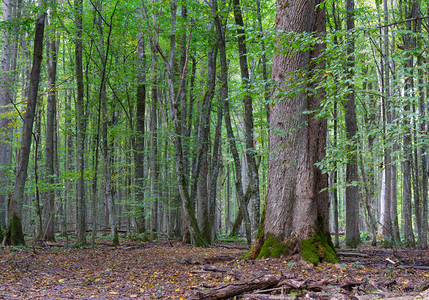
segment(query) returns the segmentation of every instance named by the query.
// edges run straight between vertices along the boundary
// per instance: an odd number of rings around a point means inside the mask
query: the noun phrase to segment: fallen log
[[[278,284],[280,281],[280,277],[274,275],[268,274],[266,275],[258,276],[246,281],[233,283],[222,285],[212,289],[197,292],[199,299],[224,299],[232,297],[248,292]]]
[[[202,268],[201,269],[205,271],[216,272],[227,272],[233,270],[230,268],[222,267],[218,266],[208,265],[204,265],[200,267]]]
[[[271,295],[253,294],[245,294],[247,295],[243,295],[243,300],[295,300],[296,298],[296,296],[277,295]]]

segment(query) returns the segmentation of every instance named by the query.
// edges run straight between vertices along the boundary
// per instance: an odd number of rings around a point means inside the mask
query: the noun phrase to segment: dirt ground
[[[341,264],[321,264],[317,266],[310,265],[300,260],[298,256],[276,259],[264,259],[253,261],[239,259],[247,251],[244,244],[231,243],[218,245],[210,248],[198,248],[167,240],[155,242],[121,241],[121,245],[115,247],[107,242],[99,243],[96,247],[76,248],[65,246],[60,243],[42,245],[34,248],[30,246],[24,248],[14,247],[0,248],[0,299],[88,299],[92,298],[111,299],[203,299],[204,292],[220,286],[239,286],[256,277],[268,274],[275,275],[280,281],[274,285],[243,292],[235,299],[377,299],[398,297],[395,299],[425,299],[429,285],[429,251],[402,249],[382,249],[363,246],[357,249],[338,249]]]

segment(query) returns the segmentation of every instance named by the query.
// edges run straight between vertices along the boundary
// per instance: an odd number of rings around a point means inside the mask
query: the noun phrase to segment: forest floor
[[[86,299],[90,298],[115,299],[208,299],[210,292],[215,300],[226,293],[223,289],[234,292],[238,299],[377,299],[383,298],[404,299],[429,299],[429,251],[402,249],[384,249],[362,246],[357,249],[338,249],[341,263],[313,266],[299,260],[298,256],[276,259],[263,259],[252,261],[238,259],[246,252],[246,245],[238,243],[224,243],[208,248],[197,248],[174,241],[161,240],[156,242],[148,242],[121,240],[121,246],[114,246],[105,240],[99,242],[96,247],[78,248],[66,246],[60,242],[36,246],[0,248],[0,299]],[[256,288],[255,279],[262,279],[270,275],[271,282]]]

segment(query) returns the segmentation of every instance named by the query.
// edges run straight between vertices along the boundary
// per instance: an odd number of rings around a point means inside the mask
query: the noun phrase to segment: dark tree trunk
[[[352,36],[355,27],[354,22],[354,0],[346,0],[346,30],[351,33],[351,36],[347,37],[347,52],[348,56],[347,65],[347,74],[350,82],[349,87],[349,92],[346,96],[348,101],[345,105],[345,121],[347,138],[351,140],[350,153],[346,168],[346,180],[347,184],[346,189],[346,242],[347,246],[354,248],[360,243],[359,224],[359,209],[360,197],[357,183],[359,179],[358,174],[358,167],[356,151],[357,147],[357,125],[355,101],[355,96],[353,80],[354,80],[354,68],[355,64],[354,51],[354,37]]]
[[[41,64],[43,57],[43,45],[45,21],[46,13],[38,13],[37,20],[35,26],[35,31],[33,57],[33,61],[30,80],[27,105],[26,112],[23,116],[23,123],[19,154],[17,159],[16,174],[16,179],[14,189],[9,204],[9,215],[12,217],[9,225],[9,231],[11,235],[10,244],[23,244],[25,243],[22,232],[21,221],[21,207],[23,203],[25,187],[25,181],[26,183],[32,136],[32,132],[37,101],[39,84],[41,69]],[[16,240],[12,238],[16,236]]]
[[[82,39],[83,25],[82,17],[83,13],[83,0],[76,0],[74,4],[75,6],[75,24],[76,28],[75,49],[76,77],[77,90],[76,107],[76,127],[77,133],[76,144],[77,166],[78,175],[79,177],[77,181],[77,201],[76,205],[77,213],[76,221],[77,227],[77,239],[76,244],[81,245],[86,245],[86,212],[85,189],[84,177],[85,159],[84,145],[85,143],[84,97],[83,74],[83,43]]]
[[[243,90],[247,91],[243,97],[244,111],[245,139],[247,168],[249,180],[250,198],[255,204],[255,210],[252,221],[253,229],[255,232],[259,225],[260,213],[259,205],[260,206],[259,180],[258,170],[255,157],[256,153],[254,137],[254,132],[253,109],[252,98],[250,92],[251,87],[250,82],[250,77],[248,68],[246,38],[244,28],[244,23],[241,10],[240,0],[233,0],[235,22],[237,26],[237,35],[241,76],[243,86]]]
[[[137,92],[136,99],[137,97],[136,112],[136,123],[134,149],[134,159],[135,169],[134,171],[136,187],[136,199],[137,203],[136,216],[137,232],[141,233],[145,231],[145,218],[144,195],[145,184],[144,181],[144,153],[145,147],[144,143],[145,125],[146,94],[146,87],[145,80],[146,82],[145,57],[145,42],[143,34],[139,34],[138,47],[138,52],[137,52],[139,63],[139,71],[137,81]]]
[[[42,238],[46,240],[53,241],[55,240],[54,232],[55,224],[55,194],[53,186],[55,182],[55,170],[54,166],[55,148],[54,142],[56,123],[56,85],[57,63],[57,42],[54,29],[49,29],[48,36],[46,43],[47,53],[47,68],[49,88],[48,89],[46,120],[46,137],[45,152],[46,182],[49,184],[48,191],[44,192],[44,228],[42,228]],[[49,16],[49,22],[51,21]]]

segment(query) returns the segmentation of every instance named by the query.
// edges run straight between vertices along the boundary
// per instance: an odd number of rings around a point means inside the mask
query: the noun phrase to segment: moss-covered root
[[[264,244],[265,239],[264,235],[265,219],[265,205],[262,212],[262,213],[260,226],[259,226],[256,238],[250,249],[246,255],[245,257],[249,259],[254,259],[258,258],[259,255]]]
[[[22,229],[22,226],[20,218],[15,213],[10,220],[9,226],[6,231],[5,234],[5,243],[11,245],[25,245],[25,241],[24,236]]]
[[[277,258],[281,256],[285,256],[289,255],[289,243],[282,242],[279,238],[270,233],[267,233],[266,237],[265,235],[265,240],[263,244],[259,253],[258,258],[268,258],[270,257]]]
[[[321,262],[326,262],[333,263],[340,262],[336,252],[331,240],[330,241],[330,237],[326,237],[326,235],[322,233],[314,234],[314,236],[299,242],[299,246],[302,258],[306,261],[313,264],[317,264]]]
[[[115,226],[113,239],[113,243],[115,246],[119,246],[120,242],[119,244],[119,240],[118,231],[116,227]]]
[[[2,228],[0,225],[0,245],[3,241],[4,237],[4,233]]]

